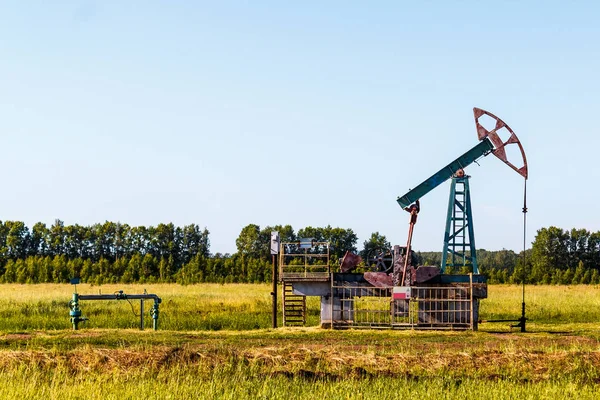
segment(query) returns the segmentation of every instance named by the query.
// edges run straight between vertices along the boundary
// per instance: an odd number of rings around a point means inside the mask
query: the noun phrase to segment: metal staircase
[[[283,326],[304,326],[306,322],[306,296],[294,294],[292,284],[283,281]]]

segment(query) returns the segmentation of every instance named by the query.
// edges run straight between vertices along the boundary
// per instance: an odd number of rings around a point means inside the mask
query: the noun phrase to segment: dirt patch
[[[1,334],[0,339],[9,340],[23,340],[25,341],[30,339],[35,335],[31,333],[12,333],[10,334],[2,335]]]

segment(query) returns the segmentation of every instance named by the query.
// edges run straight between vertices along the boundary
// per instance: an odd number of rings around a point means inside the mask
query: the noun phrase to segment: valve
[[[153,321],[153,329],[157,331],[158,325],[159,311],[159,307],[160,299],[154,301],[154,305],[150,311]]]
[[[78,325],[80,322],[84,322],[88,320],[88,318],[82,316],[82,312],[79,306],[79,298],[78,293],[73,293],[73,299],[69,302],[70,314],[70,319],[73,326],[73,330],[78,330]]]

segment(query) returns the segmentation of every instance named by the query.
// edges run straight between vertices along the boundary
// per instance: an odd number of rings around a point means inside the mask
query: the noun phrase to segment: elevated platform
[[[315,282],[330,282],[331,278],[331,273],[286,273],[281,277],[280,281],[285,282],[308,282],[306,283]]]

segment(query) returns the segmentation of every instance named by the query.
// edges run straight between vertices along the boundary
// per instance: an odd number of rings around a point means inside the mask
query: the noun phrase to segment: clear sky
[[[599,185],[600,7],[598,2],[449,1],[373,2],[323,1],[0,1],[0,131],[2,187],[0,219],[52,224],[55,219],[86,225],[108,220],[132,225],[197,224],[210,230],[211,252],[235,252],[235,240],[244,225],[333,226],[354,229],[360,244],[377,230],[395,244],[406,243],[408,216],[396,203],[396,199],[477,143],[472,107],[487,109],[507,122],[521,139],[529,161],[528,202],[528,243],[541,227],[600,229]],[[523,179],[491,155],[466,170],[470,174],[477,248],[521,250]],[[412,244],[419,251],[441,251],[449,189],[448,182],[425,196]]]

